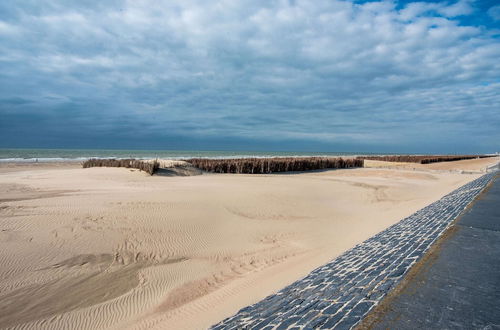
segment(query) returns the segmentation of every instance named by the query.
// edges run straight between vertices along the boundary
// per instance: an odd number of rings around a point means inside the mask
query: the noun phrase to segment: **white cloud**
[[[459,16],[467,15],[472,14],[474,10],[472,6],[473,0],[459,0],[458,2],[451,4],[444,2],[417,2],[409,3],[405,8],[400,11],[401,18],[405,20],[409,20],[414,19],[420,16],[431,14],[438,14],[448,18],[453,18]]]
[[[471,4],[473,3],[473,0],[460,0],[454,4],[446,6],[447,5],[445,5],[438,9],[438,12],[442,14],[447,17],[453,17],[471,14],[473,12],[473,8]]]
[[[19,29],[15,26],[7,23],[0,20],[0,37],[1,35],[10,36],[8,35],[12,36],[18,33]]]
[[[497,6],[492,6],[488,11],[489,16],[493,18],[493,19],[497,21],[500,20],[500,5],[495,5]]]

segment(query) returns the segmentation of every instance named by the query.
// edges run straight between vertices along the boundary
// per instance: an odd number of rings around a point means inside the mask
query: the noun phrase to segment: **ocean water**
[[[352,156],[361,154],[365,155],[370,153],[340,152],[278,152],[246,151],[204,151],[182,150],[115,150],[81,149],[0,149],[0,162],[34,162],[83,161],[90,158],[123,158],[152,159],[156,158],[165,159],[209,158],[238,158],[261,157],[321,156]]]

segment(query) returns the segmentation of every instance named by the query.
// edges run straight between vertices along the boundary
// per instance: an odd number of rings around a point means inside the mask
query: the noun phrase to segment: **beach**
[[[150,176],[140,171],[121,168],[82,168],[76,163],[0,163],[0,327],[27,328],[204,329],[291,283],[361,242],[481,175],[486,167],[499,161],[499,157],[422,165],[370,161],[367,168],[263,175],[209,174],[182,177],[170,176]]]

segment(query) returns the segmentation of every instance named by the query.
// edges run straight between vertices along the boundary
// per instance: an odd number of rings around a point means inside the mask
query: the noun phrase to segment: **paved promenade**
[[[500,176],[492,185],[459,219],[446,233],[411,273],[412,274],[403,280],[402,285],[377,307],[363,323],[363,328],[384,329],[500,329]]]
[[[327,329],[351,329],[396,285],[400,282],[403,276],[416,261],[423,255],[450,224],[493,178],[495,174],[489,173],[457,189],[436,202],[422,209],[346,252],[329,263],[311,272],[308,276],[255,304],[242,309],[235,315],[213,326],[213,329],[285,329],[289,328],[304,329],[322,328]]]

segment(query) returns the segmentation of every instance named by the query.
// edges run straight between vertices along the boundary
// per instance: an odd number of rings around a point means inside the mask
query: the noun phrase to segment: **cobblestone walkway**
[[[457,189],[436,202],[426,207],[351,249],[329,263],[313,271],[308,275],[278,292],[253,305],[243,308],[235,315],[212,327],[216,329],[351,329],[398,283],[409,269],[430,247],[437,238],[494,177],[496,173],[489,173]]]

